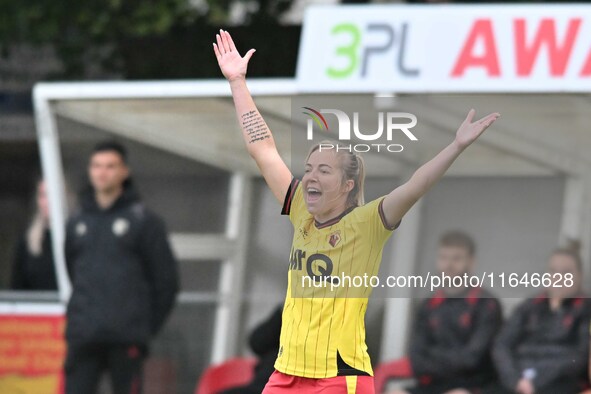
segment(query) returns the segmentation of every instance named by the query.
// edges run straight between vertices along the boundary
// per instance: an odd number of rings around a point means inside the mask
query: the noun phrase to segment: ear
[[[345,183],[345,192],[348,193],[353,189],[355,185],[355,181],[353,180],[347,180]]]
[[[124,167],[124,171],[125,175],[124,179],[128,179],[130,177],[131,173],[131,171],[128,165],[125,164]]]

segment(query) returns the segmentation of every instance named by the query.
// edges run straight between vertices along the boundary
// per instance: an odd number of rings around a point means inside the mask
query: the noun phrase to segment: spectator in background
[[[418,386],[401,391],[396,391],[392,394],[445,394],[467,393],[490,384],[494,381],[494,367],[490,356],[490,352],[494,339],[502,323],[502,315],[499,301],[483,288],[459,287],[461,288],[444,288],[428,299],[420,306],[411,339],[409,359]],[[437,268],[441,273],[451,277],[461,276],[472,273],[475,261],[475,243],[469,235],[458,231],[449,231],[440,237],[437,261]]]
[[[590,303],[581,290],[582,262],[578,252],[578,246],[574,244],[569,247],[555,250],[550,257],[548,273],[552,275],[552,286],[537,297],[525,301],[515,311],[497,338],[493,352],[495,364],[501,381],[483,392],[487,394],[508,394],[512,393],[527,394],[575,394],[585,389],[585,377],[588,358]],[[573,275],[573,282],[562,281],[556,282],[554,275]],[[554,286],[556,283],[564,287]]]
[[[54,264],[51,236],[49,225],[49,207],[45,182],[41,180],[36,183],[36,189],[35,200],[36,210],[32,220],[24,235],[20,238],[16,246],[11,278],[11,289],[16,290],[33,290],[57,291],[57,283]]]
[[[267,319],[256,327],[249,336],[249,346],[259,359],[255,367],[253,379],[250,383],[244,386],[232,388],[224,391],[219,394],[260,394],[263,390],[269,378],[275,369],[274,365],[279,349],[283,305],[279,305]]]
[[[145,207],[131,181],[125,147],[115,142],[104,142],[95,147],[90,158],[88,172],[91,185],[81,196],[81,211],[68,220],[66,232],[66,260],[73,290],[67,309],[66,341],[68,346],[65,367],[66,394],[95,394],[102,371],[109,371],[114,394],[140,393],[142,389],[142,368],[148,345],[163,325],[173,306],[178,288],[177,264],[170,249],[164,223],[160,218]]]

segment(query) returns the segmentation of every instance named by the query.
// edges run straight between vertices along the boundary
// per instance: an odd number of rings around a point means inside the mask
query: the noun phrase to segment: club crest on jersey
[[[129,227],[129,221],[123,218],[117,218],[113,223],[112,230],[115,235],[120,237],[124,235],[128,231]]]
[[[334,247],[341,241],[340,231],[333,232],[335,233],[330,234],[328,241],[331,246]]]

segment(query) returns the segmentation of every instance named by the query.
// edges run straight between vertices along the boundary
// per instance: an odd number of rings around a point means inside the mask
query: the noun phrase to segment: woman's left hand
[[[493,123],[497,120],[500,115],[499,113],[492,113],[474,122],[472,120],[475,114],[475,110],[471,108],[466,118],[457,131],[455,141],[461,149],[464,149],[472,143]]]

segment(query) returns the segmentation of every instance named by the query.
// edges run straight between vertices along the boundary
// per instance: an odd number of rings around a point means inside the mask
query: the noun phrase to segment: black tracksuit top
[[[566,299],[558,310],[551,310],[546,293],[537,297],[526,300],[518,307],[501,331],[495,343],[493,354],[501,382],[506,388],[515,388],[525,369],[535,369],[536,373],[533,382],[536,389],[541,389],[557,380],[565,378],[577,380],[585,377],[588,359],[589,333],[589,322],[591,307],[589,300],[582,295],[578,297]]]
[[[462,298],[446,297],[441,290],[431,298],[424,301],[418,312],[411,341],[409,354],[414,375],[421,385],[426,385],[456,381],[460,381],[464,384],[476,387],[482,386],[493,380],[495,375],[490,352],[494,339],[502,323],[502,316],[500,303],[482,288],[470,288]]]
[[[68,220],[66,232],[66,260],[72,287],[72,294],[67,309],[66,339],[78,343],[136,343],[145,344],[158,332],[172,309],[178,289],[178,267],[168,242],[164,222],[142,204],[131,182],[126,181],[123,193],[112,206],[104,210],[98,207],[93,192],[89,190],[81,196],[81,211]]]
[[[11,280],[11,289],[15,290],[42,291],[56,291],[58,288],[55,272],[50,229],[45,229],[43,235],[41,255],[33,255],[28,248],[26,236],[21,237],[17,244]]]

